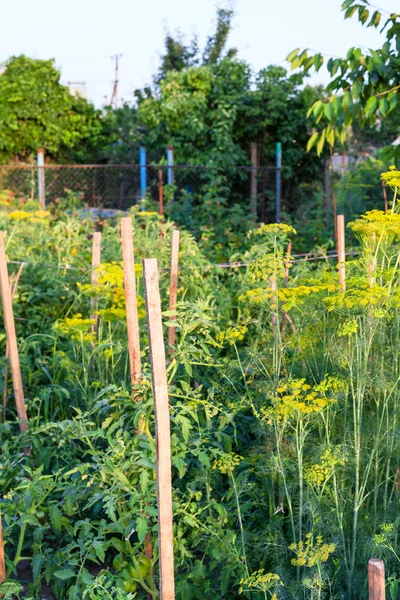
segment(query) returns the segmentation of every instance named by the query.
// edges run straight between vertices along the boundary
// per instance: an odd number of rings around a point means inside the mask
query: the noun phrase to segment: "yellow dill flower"
[[[272,573],[265,573],[264,569],[259,569],[251,574],[249,577],[240,580],[240,587],[239,591],[240,595],[243,591],[249,591],[253,589],[266,592],[279,586],[284,586],[284,585],[279,575]],[[277,594],[273,594],[271,599],[277,598]]]
[[[272,405],[261,409],[261,419],[272,425],[273,423],[286,422],[292,420],[297,421],[321,412],[330,404],[336,400],[322,396],[316,388],[310,392],[311,386],[305,383],[305,379],[299,379],[297,380],[292,380],[282,385],[277,388],[277,394],[272,400]]]
[[[314,544],[314,538],[312,533],[308,533],[305,538],[305,542],[301,541],[294,543],[289,546],[289,549],[296,553],[296,557],[291,560],[292,565],[297,566],[305,566],[310,568],[316,565],[327,562],[330,556],[334,552],[336,547],[335,544],[325,544],[321,536],[318,535]]]
[[[376,210],[372,210],[367,212],[355,221],[348,224],[347,227],[351,229],[358,237],[373,237],[381,239],[390,237],[392,238],[396,238],[400,236],[400,214]]]
[[[287,224],[283,223],[273,223],[271,224],[265,224],[250,232],[250,234],[259,235],[257,236],[264,235],[268,235],[276,237],[279,236],[285,236],[289,234],[297,235],[297,231],[291,226]]]
[[[232,346],[236,341],[240,341],[244,339],[246,333],[247,333],[248,329],[246,326],[236,325],[237,326],[230,327],[224,331],[219,332],[217,336],[217,340],[223,343],[225,342]]]
[[[397,168],[393,165],[389,167],[389,171],[385,172],[381,174],[381,178],[387,185],[393,189],[400,187],[400,171],[396,169]]]
[[[222,456],[213,463],[212,469],[217,470],[224,474],[228,473],[232,473],[236,467],[240,464],[243,459],[243,457],[234,453],[227,453]]]
[[[32,215],[31,213],[24,211],[20,210],[16,210],[9,213],[8,212],[8,217],[13,220],[22,220],[30,218]]]
[[[79,312],[72,317],[68,317],[54,325],[62,334],[70,336],[73,339],[79,341],[86,341],[93,342],[95,335],[93,331],[94,319],[84,319]]]
[[[327,483],[333,473],[336,466],[342,466],[346,463],[344,459],[340,454],[340,448],[335,447],[333,450],[329,448],[322,454],[319,464],[315,464],[305,470],[305,481],[312,487],[319,487]]]

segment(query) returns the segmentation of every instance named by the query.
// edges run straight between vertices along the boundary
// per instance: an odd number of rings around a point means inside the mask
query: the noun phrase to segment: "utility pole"
[[[113,90],[111,100],[111,105],[112,107],[114,102],[114,105],[115,109],[119,109],[119,97],[118,93],[119,89],[118,90],[119,82],[119,60],[122,56],[122,54],[118,54],[111,57],[112,60],[115,60],[115,77]]]

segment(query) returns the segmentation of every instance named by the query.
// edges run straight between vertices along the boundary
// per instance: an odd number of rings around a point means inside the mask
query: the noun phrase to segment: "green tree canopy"
[[[384,119],[397,108],[400,88],[400,14],[388,14],[376,8],[367,0],[346,0],[341,4],[346,19],[356,15],[361,24],[368,27],[379,28],[385,33],[385,40],[381,48],[367,50],[357,47],[351,47],[344,58],[331,58],[325,63],[332,79],[327,87],[328,96],[324,99],[315,101],[309,111],[317,123],[323,124],[322,130],[314,132],[307,145],[310,150],[315,144],[319,154],[327,142],[332,148],[336,142],[344,143],[351,125],[358,122],[372,127],[378,119]],[[298,47],[287,57],[293,69],[300,69],[305,75],[313,70],[318,71],[327,60],[322,54],[310,54],[307,49],[301,51]]]
[[[101,113],[83,98],[72,96],[67,87],[60,84],[60,72],[55,68],[53,60],[36,60],[23,56],[9,58],[4,72],[0,77],[0,160],[5,163],[14,157],[25,159],[30,155],[35,154],[39,148],[44,148],[46,154],[58,160],[74,159],[81,160],[91,148],[96,146],[102,131]]]

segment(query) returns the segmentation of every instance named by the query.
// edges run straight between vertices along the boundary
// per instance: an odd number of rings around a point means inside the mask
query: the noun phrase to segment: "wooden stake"
[[[335,189],[334,169],[333,156],[333,150],[331,146],[330,148],[331,164],[331,189],[333,202],[334,222],[334,230],[335,240],[337,244],[337,203]]]
[[[388,203],[387,194],[386,185],[384,181],[382,181],[382,185],[384,200],[384,208],[385,212],[388,212]]]
[[[2,517],[0,512],[0,584],[4,583],[6,580],[6,571],[5,562],[4,547],[2,533]]]
[[[179,244],[180,234],[178,230],[174,230],[172,233],[171,254],[170,269],[170,285],[169,308],[170,311],[176,311],[177,297],[178,276],[179,264]],[[175,346],[176,336],[176,327],[168,327],[168,343],[169,349],[168,351],[170,355],[174,352],[172,346]],[[175,320],[177,316],[170,316],[169,320]]]
[[[130,217],[122,217],[121,222],[122,248],[123,259],[124,279],[126,306],[126,311],[128,338],[128,345],[130,365],[131,381],[133,387],[141,377],[140,340],[140,336],[137,305],[136,282],[134,259],[132,221]]]
[[[368,565],[368,572],[369,594],[369,600],[385,600],[386,597],[385,592],[385,570],[384,563],[382,560],[375,558],[370,558]]]
[[[93,236],[92,249],[92,265],[91,280],[91,284],[94,288],[98,286],[99,276],[98,268],[101,263],[101,239],[102,235],[101,232],[94,232]],[[97,331],[98,317],[96,313],[98,302],[97,297],[92,297],[91,302],[91,313],[90,318],[94,320],[93,331]]]
[[[165,351],[163,334],[158,266],[156,259],[145,259],[143,265],[146,305],[152,378],[156,425],[156,455],[158,500],[159,542],[160,572],[160,600],[173,600],[175,596],[174,591],[173,523],[172,502],[171,465],[170,425],[168,394]]]
[[[159,213],[162,217],[164,213],[163,208],[163,177],[162,170],[158,170],[159,186]]]
[[[8,394],[8,367],[9,349],[8,342],[6,342],[6,346],[5,361],[6,359],[4,374],[3,400],[3,415],[2,413],[3,423],[6,419],[6,414]],[[10,279],[11,295],[12,301],[14,299],[21,274],[24,267],[25,263],[22,262],[15,277],[13,275]]]
[[[340,288],[343,293],[346,289],[346,282],[345,259],[345,228],[344,215],[337,215],[337,241],[338,261],[339,283]]]
[[[3,231],[0,231],[0,283],[2,299],[4,319],[9,350],[14,392],[18,417],[20,421],[20,429],[22,433],[28,429],[28,421],[25,404],[17,342],[16,337],[14,317],[13,313],[11,291],[8,273]]]

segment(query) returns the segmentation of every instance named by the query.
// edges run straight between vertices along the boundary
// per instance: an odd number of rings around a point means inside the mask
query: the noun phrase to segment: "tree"
[[[366,126],[374,126],[377,119],[384,119],[397,108],[400,89],[400,14],[389,14],[380,30],[387,36],[381,48],[366,51],[356,47],[350,48],[345,58],[330,58],[327,62],[327,67],[332,79],[327,88],[328,98],[314,102],[309,111],[317,123],[323,123],[322,131],[313,133],[308,144],[310,150],[315,144],[319,154],[327,142],[332,148],[336,142],[344,143],[350,126],[355,122],[360,122]],[[385,13],[370,4],[369,0],[345,0],[341,6],[346,20],[356,15],[363,26],[379,28]],[[300,68],[305,75],[312,70],[318,71],[326,61],[322,54],[310,55],[307,49],[302,51],[297,48],[287,58],[293,69]],[[392,153],[399,152],[394,147]]]
[[[35,155],[39,148],[44,148],[47,155],[58,160],[67,160],[72,157],[76,160],[83,160],[90,149],[95,147],[102,131],[101,113],[83,98],[72,96],[67,87],[60,84],[60,73],[54,66],[54,60],[36,60],[23,56],[13,57],[7,62],[5,71],[0,77],[0,160],[5,163],[14,157],[26,159],[31,155]]]
[[[237,50],[233,48],[227,51],[226,50],[229,34],[231,30],[234,13],[231,8],[221,8],[217,10],[216,27],[215,32],[207,38],[206,46],[202,55],[201,54],[197,36],[194,36],[190,42],[186,42],[183,33],[178,30],[174,37],[171,33],[167,32],[164,42],[165,51],[161,58],[160,68],[153,80],[157,88],[160,83],[167,75],[170,71],[181,71],[190,67],[202,65],[215,65],[225,57],[232,57],[236,55]]]

